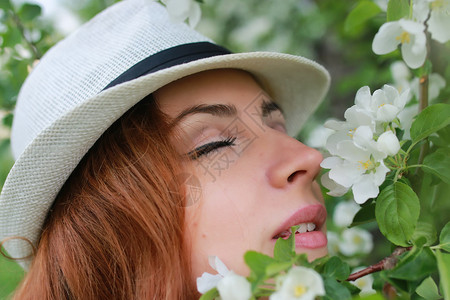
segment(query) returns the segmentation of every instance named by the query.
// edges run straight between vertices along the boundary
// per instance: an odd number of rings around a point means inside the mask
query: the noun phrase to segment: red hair
[[[158,108],[154,100],[148,96],[112,125],[89,151],[69,178],[57,198],[46,220],[31,268],[15,295],[15,299],[184,299],[199,298],[191,278],[190,255],[183,237],[184,227],[184,193],[182,185],[170,184],[182,171],[180,156],[175,151],[168,139],[171,130],[168,119]]]

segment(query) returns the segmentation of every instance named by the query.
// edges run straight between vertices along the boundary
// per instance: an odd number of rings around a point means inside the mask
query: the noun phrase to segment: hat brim
[[[123,83],[106,90],[88,99],[61,117],[37,136],[17,159],[7,178],[0,197],[0,240],[9,237],[20,237],[28,239],[35,245],[38,241],[43,223],[54,200],[66,180],[86,153],[111,124],[119,118],[129,109],[146,96],[169,83],[189,75],[212,69],[228,68],[245,70],[253,74],[270,93],[274,100],[284,111],[289,135],[296,135],[303,124],[316,108],[327,92],[330,80],[328,72],[321,65],[302,57],[278,53],[262,52],[223,55],[202,59],[179,65],[140,77],[134,80]],[[20,239],[12,239],[3,245],[11,257],[20,258],[30,256],[31,246]],[[25,260],[20,263],[26,269],[30,263]]]

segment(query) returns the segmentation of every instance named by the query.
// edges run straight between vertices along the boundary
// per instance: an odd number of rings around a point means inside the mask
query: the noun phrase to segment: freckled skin
[[[239,129],[234,145],[220,148],[212,154],[187,163],[187,168],[197,176],[201,184],[201,199],[186,209],[186,232],[185,237],[190,246],[194,280],[204,272],[216,273],[208,264],[208,256],[214,255],[219,257],[229,268],[242,275],[247,275],[249,271],[243,260],[244,253],[248,250],[256,250],[269,255],[273,254],[275,230],[295,211],[305,206],[323,203],[323,199],[315,179],[320,169],[319,165],[322,159],[320,153],[287,135],[280,124],[285,122],[279,111],[260,122],[245,112],[248,107],[255,104],[263,91],[250,75],[242,71],[234,70],[212,70],[189,76],[168,85],[155,92],[155,97],[162,111],[173,118],[189,106],[203,104],[233,104],[237,109],[237,115],[233,118],[224,118],[202,113],[186,117],[179,125],[182,141],[176,141],[177,150],[181,153],[187,153],[195,148],[210,142],[223,140],[233,133],[231,129],[233,125]],[[311,260],[327,254],[326,246],[314,249],[298,248],[295,251],[306,253]],[[205,173],[205,168],[211,170],[220,162],[219,157],[228,157],[228,165],[213,176]],[[321,231],[325,233],[327,229],[323,225]]]

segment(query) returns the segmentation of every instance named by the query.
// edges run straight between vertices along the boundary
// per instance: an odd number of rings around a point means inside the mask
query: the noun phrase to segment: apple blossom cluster
[[[293,266],[286,274],[282,274],[276,278],[276,288],[269,298],[271,300],[287,300],[291,299],[302,300],[313,300],[318,296],[325,296],[325,290],[322,277],[317,272],[312,269],[300,266]],[[222,261],[217,256],[210,256],[209,261],[212,268],[218,272],[218,274],[203,273],[201,277],[197,278],[197,288],[199,292],[203,294],[214,288],[218,291],[221,300],[248,300],[252,298],[251,286],[250,282],[244,277],[236,274],[228,269]]]
[[[248,300],[251,296],[251,286],[245,277],[236,274],[227,268],[223,262],[216,256],[209,256],[209,263],[212,268],[218,272],[218,274],[203,273],[202,276],[197,278],[197,288],[199,292],[203,294],[212,289],[217,288],[222,300]]]
[[[408,66],[413,69],[421,67],[425,62],[427,55],[427,42],[425,29],[431,34],[431,38],[436,41],[441,43],[445,43],[450,40],[450,31],[447,29],[450,28],[450,0],[414,0],[412,3],[412,9],[409,17],[383,24],[374,38],[372,46],[373,52],[380,55],[389,53],[395,50],[400,46],[403,59]]]
[[[331,170],[322,176],[322,184],[330,190],[328,194],[332,196],[341,196],[351,189],[355,200],[359,205],[377,196],[379,192],[379,187],[384,181],[389,169],[384,162],[387,157],[396,155],[400,149],[400,144],[394,130],[399,125],[398,116],[403,109],[408,99],[409,89],[399,93],[397,89],[385,84],[382,89],[376,90],[372,95],[368,86],[360,88],[356,95],[355,104],[344,113],[345,121],[339,121],[331,120],[326,122],[324,126],[335,131],[328,138],[325,147],[332,156],[325,158],[320,166]]]
[[[371,233],[365,229],[353,227],[352,228],[348,228],[351,224],[354,217],[360,208],[354,201],[341,201],[335,207],[333,215],[333,222],[336,226],[338,230],[334,231],[328,231],[327,234],[329,254],[336,255],[339,253],[347,257],[359,256],[369,254],[373,248],[373,239]]]

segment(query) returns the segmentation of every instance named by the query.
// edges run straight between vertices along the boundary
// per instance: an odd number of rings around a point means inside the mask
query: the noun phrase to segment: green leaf
[[[346,287],[352,295],[355,295],[360,293],[361,291],[362,290],[355,285],[349,282],[350,281],[342,280],[344,281],[340,281],[340,284]]]
[[[450,124],[450,105],[448,104],[440,103],[429,106],[422,111],[416,118],[412,124],[410,132],[411,137],[413,142],[417,142],[435,132],[442,129]]]
[[[441,299],[441,295],[439,294],[437,286],[432,277],[429,277],[424,280],[416,290],[416,293],[422,297],[428,300],[436,300]]]
[[[450,222],[448,222],[444,227],[441,232],[440,235],[440,247],[445,250],[449,252],[450,252]]]
[[[447,183],[450,183],[450,160],[449,149],[439,148],[434,152],[425,157],[423,164],[427,167],[423,167],[424,171],[432,174],[439,177],[442,180]]]
[[[393,21],[395,21],[408,16],[410,7],[409,6],[409,1],[407,0],[389,0],[387,10],[387,20],[388,22]]]
[[[265,276],[266,272],[266,267],[272,264],[276,263],[276,261],[271,257],[261,253],[254,251],[247,251],[244,255],[244,260],[249,267],[250,269],[256,277],[260,278]]]
[[[0,9],[5,9],[3,10],[11,9],[12,7],[10,0],[0,0]]]
[[[412,237],[412,241],[416,241],[420,238],[425,238],[425,242],[421,245],[431,245],[436,241],[437,237],[437,233],[435,228],[433,224],[429,222],[422,221],[418,221],[416,228]]]
[[[411,238],[415,230],[416,225],[420,212],[420,205],[418,197],[410,187],[400,182],[394,184],[386,187],[377,198],[375,211],[376,219],[379,225],[380,230],[387,239],[396,245],[404,246],[408,246]]]
[[[450,300],[450,254],[446,253],[442,253],[441,251],[437,250],[436,249],[435,255],[436,255],[438,267],[440,278],[441,291],[443,295],[445,300]]]
[[[363,224],[374,221],[375,219],[375,208],[376,204],[375,203],[371,203],[368,205],[362,206],[360,210],[358,211],[354,217],[351,225],[349,226],[351,227]]]
[[[324,284],[326,293],[325,299],[337,299],[342,300],[351,299],[351,294],[347,288],[341,284],[336,281],[335,279],[328,277],[327,276],[324,280]]]
[[[346,32],[350,32],[354,28],[362,25],[368,20],[381,12],[380,7],[373,2],[369,1],[361,1],[349,14],[345,20],[344,29]]]
[[[444,142],[445,145],[448,146],[450,145],[450,126],[447,126],[437,132],[439,136]]]
[[[389,272],[389,277],[399,279],[410,281],[421,281],[426,277],[430,275],[436,270],[436,260],[432,252],[429,248],[417,248],[417,250],[406,257],[398,263],[396,267]]]
[[[295,250],[295,234],[291,234],[288,239],[278,238],[275,245],[274,250],[274,258],[279,261],[291,261],[295,256],[296,255]],[[291,229],[292,232],[295,232],[298,228],[298,226],[293,226]]]
[[[201,300],[212,300],[216,299],[219,295],[219,293],[217,289],[215,287],[204,294],[198,299]]]
[[[37,17],[41,14],[41,8],[39,5],[27,3],[24,3],[21,7],[18,12],[19,18],[20,16],[21,21],[25,22],[34,20]]]
[[[364,296],[360,298],[356,298],[358,299],[369,300],[386,300],[386,298],[381,294],[380,294],[376,293],[378,294],[367,295],[369,296]]]
[[[292,263],[290,262],[275,262],[277,263],[273,263],[266,266],[266,268],[265,272],[266,276],[271,277],[283,271],[285,271],[289,269],[292,265]]]
[[[350,267],[339,258],[335,256],[334,256],[329,259],[325,265],[324,273],[329,276],[338,280],[342,280],[343,281],[347,279],[350,274]]]

